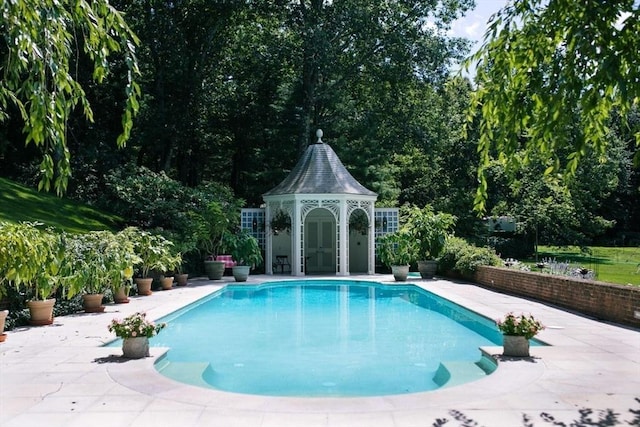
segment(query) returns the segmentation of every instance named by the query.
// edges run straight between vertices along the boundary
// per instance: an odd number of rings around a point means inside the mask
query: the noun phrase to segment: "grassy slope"
[[[640,285],[640,247],[591,247],[592,254],[581,254],[579,247],[565,247],[561,248],[548,246],[541,246],[539,249],[539,259],[546,258],[554,258],[559,262],[563,262],[567,261],[574,265],[576,265],[594,270],[597,275],[597,280],[612,283]]]
[[[38,192],[0,177],[0,221],[10,222],[31,221],[37,221],[72,233],[85,232],[93,230],[116,230],[121,219],[114,215],[103,212],[85,205],[46,193]]]

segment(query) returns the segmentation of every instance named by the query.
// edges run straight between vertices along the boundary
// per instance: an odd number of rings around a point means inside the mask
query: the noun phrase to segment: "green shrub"
[[[439,269],[444,272],[451,271],[455,271],[456,264],[460,256],[471,245],[463,239],[459,237],[450,237],[446,242],[440,257],[439,260]]]
[[[438,258],[442,252],[447,239],[452,236],[453,229],[457,218],[449,213],[439,212],[435,212],[431,206],[427,205],[422,208],[411,205],[402,207],[401,213],[403,217],[404,227],[415,239],[418,247],[418,251],[417,256],[418,260],[430,260]]]
[[[502,265],[502,260],[493,249],[477,247],[466,242],[463,238],[451,237],[447,241],[439,261],[439,266],[442,272],[452,271],[464,274],[470,274],[474,272],[478,266],[485,265],[494,266],[498,266]]]
[[[206,182],[195,188],[188,187],[162,173],[156,173],[146,168],[120,168],[106,178],[106,191],[100,203],[127,220],[127,225],[133,226],[159,234],[174,243],[174,252],[180,255],[186,260],[192,260],[194,253],[198,252],[198,257],[213,254],[218,250],[217,245],[226,231],[230,231],[233,224],[239,222],[240,208],[244,205],[244,201],[235,197],[233,191],[225,184]],[[220,221],[222,230],[218,228]]]

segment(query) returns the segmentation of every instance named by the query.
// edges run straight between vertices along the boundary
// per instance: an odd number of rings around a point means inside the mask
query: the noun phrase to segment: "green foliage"
[[[613,226],[614,222],[602,216],[604,204],[608,197],[618,188],[620,181],[618,177],[624,161],[624,150],[619,141],[612,141],[607,163],[601,163],[593,153],[584,157],[575,173],[575,180],[563,184],[554,180],[541,178],[545,168],[542,158],[536,154],[529,155],[529,162],[510,177],[505,173],[503,166],[496,162],[486,172],[492,187],[488,193],[493,196],[488,205],[493,204],[495,199],[501,199],[490,211],[495,215],[509,215],[518,219],[519,233],[526,233],[532,237],[536,232],[541,243],[572,244],[587,244]]]
[[[181,257],[176,255],[172,251],[173,243],[160,235],[133,227],[128,227],[119,233],[133,244],[133,248],[140,261],[136,264],[140,271],[140,277],[145,278],[149,277],[150,270],[155,270],[159,272],[166,272],[174,269],[181,263]]]
[[[16,223],[21,222],[40,222],[52,227],[72,233],[82,233],[94,230],[115,230],[122,219],[105,211],[100,211],[92,207],[48,194],[40,193],[6,179],[0,177],[0,221]]]
[[[278,209],[276,213],[273,216],[270,222],[270,228],[274,234],[278,234],[280,232],[284,231],[289,233],[291,229],[291,217],[284,210]]]
[[[95,294],[104,292],[108,289],[115,289],[131,278],[131,271],[132,267],[142,262],[141,258],[135,252],[135,242],[128,239],[133,234],[129,230],[117,234],[107,231],[98,231],[66,237],[65,263],[69,271],[69,276],[66,280],[67,284],[67,299],[79,293]]]
[[[503,265],[502,261],[498,255],[492,249],[477,247],[468,243],[464,239],[457,237],[452,237],[447,240],[442,254],[439,260],[439,267],[442,272],[453,271],[463,274],[470,274],[474,272],[478,266],[484,265],[495,266],[499,266]]]
[[[640,100],[640,86],[635,83],[640,79],[640,58],[637,47],[640,43],[640,7],[633,1],[607,2],[586,1],[577,3],[564,1],[520,0],[506,6],[493,17],[482,47],[468,62],[477,62],[477,90],[474,94],[469,112],[469,122],[478,114],[480,135],[479,143],[480,163],[478,174],[480,181],[475,202],[476,209],[484,212],[488,188],[486,169],[494,155],[512,173],[528,162],[531,154],[542,156],[546,178],[561,171],[565,177],[574,176],[581,161],[591,152],[604,161],[610,147],[607,125],[613,111],[619,111],[624,118]],[[640,131],[635,133],[636,163],[640,163]]]
[[[365,211],[361,209],[358,209],[351,213],[349,220],[349,227],[350,231],[354,231],[358,232],[363,235],[367,235],[369,228],[370,224],[369,223],[369,219]]]
[[[436,213],[430,205],[427,205],[422,208],[415,206],[410,205],[402,207],[401,211],[403,226],[416,241],[419,251],[417,255],[420,260],[426,260],[435,259],[439,256],[443,249],[447,239],[451,234],[456,221],[456,217],[450,214],[441,212]]]
[[[387,234],[378,238],[377,243],[378,256],[381,262],[389,267],[394,266],[409,265],[416,262],[418,257],[418,246],[414,236],[406,230],[401,229],[396,232]]]
[[[27,144],[31,142],[42,149],[43,155],[40,165],[41,180],[38,188],[48,190],[52,186],[60,196],[65,190],[70,176],[70,153],[67,146],[67,122],[72,111],[80,104],[84,115],[88,120],[93,121],[93,113],[84,89],[77,79],[77,62],[80,57],[92,63],[92,81],[101,84],[109,74],[109,60],[114,54],[123,55],[127,70],[127,82],[124,89],[126,102],[122,118],[122,133],[118,138],[118,145],[123,146],[131,132],[133,116],[137,113],[140,90],[133,76],[139,71],[134,49],[137,39],[125,22],[121,14],[105,0],[85,1],[64,0],[53,2],[42,0],[2,1],[0,9],[3,24],[0,28],[5,48],[0,55],[0,67],[3,71],[3,77],[0,81],[0,122],[8,118],[10,105],[16,107],[23,121]]]
[[[24,291],[29,299],[44,300],[50,298],[63,281],[63,270],[65,246],[63,237],[59,234],[50,229],[45,229],[41,223],[31,223],[27,222],[15,223],[0,222],[0,287],[8,285],[15,286],[18,291]]]
[[[540,321],[536,320],[531,314],[527,315],[521,314],[517,316],[512,313],[508,313],[505,318],[496,322],[498,328],[504,335],[523,336],[527,339],[531,339],[532,338],[545,328]]]
[[[262,252],[257,239],[250,234],[247,230],[242,230],[234,234],[227,234],[224,241],[225,250],[229,252],[238,265],[253,266],[258,266],[263,262]]]
[[[230,232],[231,222],[228,216],[229,212],[225,211],[220,203],[215,201],[210,203],[202,210],[191,214],[197,227],[195,228],[196,246],[202,255],[210,259],[214,259],[222,251],[227,250],[224,246],[225,240]]]
[[[183,255],[197,250],[206,255],[217,254],[225,231],[238,221],[240,209],[244,202],[236,198],[231,190],[225,185],[214,183],[204,183],[195,188],[188,187],[162,173],[155,173],[145,167],[133,169],[122,168],[114,171],[107,179],[107,189],[102,202],[126,218],[129,224],[144,229],[152,230],[175,242],[175,252]]]

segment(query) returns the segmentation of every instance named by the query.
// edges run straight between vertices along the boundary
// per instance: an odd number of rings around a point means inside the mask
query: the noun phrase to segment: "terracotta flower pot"
[[[41,300],[37,300],[29,301],[27,305],[30,311],[30,324],[33,326],[38,326],[49,325],[53,323],[53,308],[55,304],[56,300],[54,297],[53,299]]]
[[[163,277],[160,279],[163,291],[164,290],[171,290],[173,286],[174,277],[173,276],[169,276],[167,277]]]
[[[129,300],[130,301],[128,297],[130,288],[128,287],[130,286],[122,286],[118,288],[117,288],[114,293],[114,299],[115,303],[121,304],[124,303],[129,303]]]
[[[188,283],[188,275],[187,273],[183,273],[181,274],[176,274],[175,277],[177,284],[177,286],[186,286]]]
[[[136,278],[135,281],[137,288],[137,293],[140,295],[144,296],[148,296],[152,294],[151,287],[153,280],[153,278]]]
[[[134,337],[123,339],[123,343],[122,348],[124,357],[134,359],[138,359],[143,358],[149,356],[149,342],[147,337]]]
[[[86,294],[82,295],[83,301],[83,308],[86,313],[97,313],[104,312],[105,308],[102,304],[103,294]]]
[[[8,315],[8,310],[1,310],[0,313],[0,342],[4,342],[6,338],[6,334],[4,333],[5,323],[6,319]]]

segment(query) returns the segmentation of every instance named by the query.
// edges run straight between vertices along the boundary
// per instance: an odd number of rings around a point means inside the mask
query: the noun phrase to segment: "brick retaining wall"
[[[560,276],[541,273],[536,273],[498,267],[480,266],[476,271],[472,280],[484,287],[506,293],[519,296],[526,297],[573,310],[596,318],[636,327],[640,327],[640,286],[620,285],[594,281],[576,279]]]

